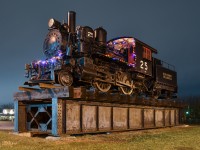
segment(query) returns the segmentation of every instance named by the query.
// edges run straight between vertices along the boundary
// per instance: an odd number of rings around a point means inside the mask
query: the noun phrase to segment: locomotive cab
[[[137,64],[135,70],[137,72],[140,74],[144,75],[142,76],[147,76],[151,77],[153,75],[152,72],[153,63],[152,62],[152,57],[153,53],[157,54],[157,50],[144,43],[139,40],[135,38],[136,44],[136,49],[135,47],[137,57],[136,64]]]
[[[157,50],[142,42],[135,38],[131,37],[121,37],[113,39],[109,41],[108,41],[107,45],[109,50],[106,54],[110,57],[121,61],[127,63],[127,65],[131,67],[130,70],[136,72],[134,71],[147,75],[152,76],[152,55],[153,53],[157,53]]]
[[[111,40],[107,43],[109,51],[105,54],[108,56],[114,59],[121,61],[122,63],[126,63],[127,65],[131,67],[135,67],[136,59],[135,46],[135,42],[134,38],[130,37],[122,37],[118,38]]]

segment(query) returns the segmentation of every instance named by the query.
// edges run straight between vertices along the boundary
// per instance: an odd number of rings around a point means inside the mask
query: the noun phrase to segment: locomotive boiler
[[[177,75],[174,67],[152,56],[152,55],[157,53],[157,50],[137,39],[136,38],[127,36],[119,37],[107,41],[107,32],[104,28],[100,27],[94,30],[88,26],[76,26],[76,13],[71,10],[68,14],[68,23],[61,23],[54,19],[50,19],[48,24],[49,28],[49,31],[45,39],[43,47],[43,52],[46,56],[46,60],[35,61],[25,65],[26,75],[29,79],[25,84],[31,86],[37,85],[40,83],[44,83],[59,84],[63,86],[84,86],[89,89],[92,88],[96,89],[102,92],[116,91],[128,95],[134,94],[150,96],[156,98],[164,96],[164,97],[170,98],[177,94]]]

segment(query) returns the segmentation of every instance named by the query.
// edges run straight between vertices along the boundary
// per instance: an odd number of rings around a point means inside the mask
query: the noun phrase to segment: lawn
[[[93,149],[108,150],[112,149],[117,150],[117,149],[132,150],[196,150],[200,149],[200,126],[181,126],[177,127],[157,129],[125,132],[106,134],[88,135],[72,137],[74,136],[63,136],[58,140],[49,140],[44,138],[38,137],[28,137],[15,135],[7,131],[0,131],[0,150],[6,150],[10,149],[15,150],[15,149],[19,150],[23,149],[28,150],[65,150],[63,149],[72,150],[77,150],[81,149],[82,150],[86,149],[90,150]]]

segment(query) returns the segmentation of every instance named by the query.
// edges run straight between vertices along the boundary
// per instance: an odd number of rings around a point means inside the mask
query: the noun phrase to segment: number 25
[[[147,72],[148,69],[147,62],[144,62],[142,59],[140,62],[140,68],[146,70]]]

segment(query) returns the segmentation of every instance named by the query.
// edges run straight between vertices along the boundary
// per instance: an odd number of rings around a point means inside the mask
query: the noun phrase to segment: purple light
[[[128,66],[133,67],[135,67],[135,64],[128,64]]]
[[[43,66],[46,62],[47,61],[42,61]]]
[[[58,56],[61,57],[62,55],[62,53],[59,53]]]
[[[51,59],[51,62],[54,63],[55,61],[55,59]]]
[[[135,57],[136,55],[137,54],[133,53],[132,56]]]
[[[36,64],[40,64],[41,62],[41,60],[39,60],[39,62],[38,60]]]

